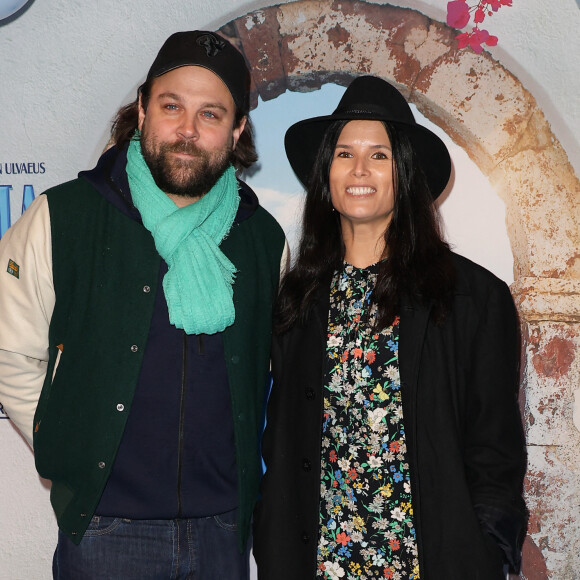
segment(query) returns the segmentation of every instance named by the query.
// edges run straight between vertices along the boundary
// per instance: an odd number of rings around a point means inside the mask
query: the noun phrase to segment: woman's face
[[[335,209],[341,216],[341,220],[356,224],[362,223],[376,225],[385,231],[391,219],[394,206],[393,168],[391,144],[384,126],[381,121],[354,120],[345,125],[338,139],[330,169],[329,182],[332,203]]]

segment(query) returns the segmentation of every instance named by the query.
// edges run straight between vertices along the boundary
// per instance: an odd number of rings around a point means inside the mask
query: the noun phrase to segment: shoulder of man
[[[77,178],[50,188],[43,193],[49,196],[49,204],[51,211],[92,211],[92,203],[99,203],[106,202],[111,204],[124,214],[134,220],[140,220],[139,214],[132,204],[125,170],[126,160],[126,150],[120,150],[115,147],[111,147],[102,154],[97,163],[92,169],[79,172]]]
[[[77,191],[80,185],[81,186],[87,183],[85,181],[77,177],[77,178],[61,183],[50,188],[44,191],[42,195],[45,195],[49,197],[68,195]]]
[[[257,195],[249,185],[238,178],[238,183],[240,199],[240,203],[234,223],[240,223],[247,219],[255,214],[267,223],[271,225],[274,230],[278,230],[281,235],[284,235],[282,228],[277,221],[260,203]]]
[[[92,211],[93,203],[99,200],[101,197],[92,185],[83,178],[77,178],[48,189],[41,194],[47,197],[51,220],[55,218],[55,212],[59,215],[63,214],[70,215]]]

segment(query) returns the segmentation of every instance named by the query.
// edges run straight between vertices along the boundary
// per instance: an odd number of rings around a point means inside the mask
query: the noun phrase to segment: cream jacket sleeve
[[[52,272],[51,237],[49,208],[46,196],[42,195],[36,199],[19,219],[5,234],[0,241],[0,401],[9,417],[32,446],[33,423],[34,415],[46,373],[48,358],[48,330],[55,302]]]

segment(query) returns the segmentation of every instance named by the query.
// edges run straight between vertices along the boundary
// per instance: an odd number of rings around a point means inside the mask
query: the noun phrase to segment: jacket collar
[[[400,317],[399,352],[399,366],[401,379],[409,386],[417,385],[418,381],[421,354],[428,323],[432,308],[432,303],[422,304],[404,295],[401,300]],[[325,339],[327,330],[330,301],[329,290],[331,279],[320,284],[312,308],[312,315],[315,319],[321,336]]]

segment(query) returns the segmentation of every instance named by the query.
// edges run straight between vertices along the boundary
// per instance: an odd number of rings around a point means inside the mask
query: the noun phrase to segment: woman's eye
[[[378,160],[388,159],[388,157],[385,153],[381,152],[376,152],[373,156],[374,159],[380,159]]]
[[[350,152],[345,151],[340,151],[336,153],[336,157],[343,158],[349,158],[353,156],[349,153]]]

